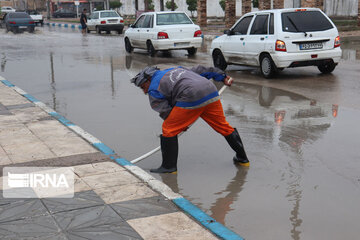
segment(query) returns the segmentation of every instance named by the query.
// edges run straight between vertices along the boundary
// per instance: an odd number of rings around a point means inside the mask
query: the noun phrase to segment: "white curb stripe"
[[[73,126],[68,126],[68,128],[72,129],[72,130],[86,140],[92,144],[99,143],[101,143],[101,141],[95,137],[78,126],[76,125],[71,125]]]
[[[125,165],[127,166],[122,166],[127,169],[132,173],[142,180],[147,183],[151,180],[157,180],[154,177],[149,174],[139,167],[134,165]]]
[[[172,200],[178,198],[183,198],[181,195],[173,192],[172,189],[162,182],[158,180],[151,180],[149,181],[148,182],[149,186],[153,189],[159,192],[163,195],[170,200]]]

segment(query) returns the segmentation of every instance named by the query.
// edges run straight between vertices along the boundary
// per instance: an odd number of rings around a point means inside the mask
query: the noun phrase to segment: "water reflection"
[[[6,60],[7,62],[6,57],[5,53],[2,53],[1,64],[1,72],[4,72],[5,70]]]
[[[337,103],[331,104],[323,103],[303,96],[282,90],[257,85],[236,83],[223,97],[223,104],[226,115],[238,120],[243,125],[249,123],[249,125],[254,127],[255,122],[258,128],[255,132],[264,145],[269,144],[283,152],[287,157],[287,168],[284,172],[285,176],[282,180],[287,184],[287,193],[286,197],[291,207],[289,219],[292,226],[290,230],[291,239],[298,240],[301,238],[301,233],[300,228],[303,222],[300,212],[301,208],[302,192],[301,181],[304,171],[304,162],[303,149],[304,145],[313,143],[319,139],[321,139],[333,124],[339,113],[339,107]],[[226,199],[223,203],[225,213],[230,210],[227,206]],[[258,102],[252,100],[258,98]],[[219,219],[224,218],[220,214]]]
[[[243,186],[246,182],[247,171],[250,169],[235,165],[237,169],[236,174],[229,182],[225,189],[221,191],[214,194],[215,195],[225,195],[225,196],[217,198],[215,202],[211,206],[210,210],[211,212],[211,216],[219,222],[225,225],[226,215],[232,210],[231,205],[237,201],[239,194],[242,190]],[[161,180],[173,190],[173,191],[178,193],[182,191],[178,184],[178,174],[160,174]]]

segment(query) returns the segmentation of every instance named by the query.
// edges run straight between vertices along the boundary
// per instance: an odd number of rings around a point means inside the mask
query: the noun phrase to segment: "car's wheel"
[[[118,30],[117,32],[118,34],[122,34],[123,30]]]
[[[87,33],[90,33],[90,31],[88,27],[86,29]]]
[[[151,41],[147,41],[147,48],[148,54],[152,57],[154,57],[156,53],[155,47],[154,49],[152,42],[151,44]]]
[[[128,53],[131,53],[133,51],[133,47],[132,47],[130,42],[128,38],[125,38],[125,48]]]
[[[270,78],[274,76],[276,74],[277,70],[275,65],[270,55],[266,54],[265,54],[260,57],[260,68],[262,75],[266,78]]]
[[[192,47],[192,48],[187,49],[188,55],[191,56],[195,55],[197,51],[197,48]]]
[[[214,66],[224,71],[227,67],[227,64],[225,59],[223,55],[220,50],[215,50],[212,55],[213,59],[213,62]]]
[[[44,24],[43,21],[44,20],[40,21],[41,26],[45,25]]]
[[[327,62],[323,64],[318,66],[319,71],[323,73],[324,74],[328,74],[330,73],[335,69],[336,65],[333,61],[328,61],[330,62]]]
[[[30,32],[28,33],[34,33],[35,27],[29,27],[28,31]]]
[[[106,31],[106,34],[110,34],[112,32],[110,31]]]
[[[101,31],[99,27],[96,27],[96,32],[97,34],[101,34]]]

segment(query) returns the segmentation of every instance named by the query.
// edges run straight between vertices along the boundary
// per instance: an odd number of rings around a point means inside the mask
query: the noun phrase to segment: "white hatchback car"
[[[230,64],[234,64],[252,66],[260,66],[261,73],[265,78],[269,78],[273,76],[280,70],[286,68],[308,66],[317,66],[322,73],[331,73],[341,59],[340,39],[337,28],[332,22],[320,9],[314,8],[302,8],[300,9],[286,9],[268,10],[248,13],[238,20],[230,30],[226,30],[223,35],[213,40],[211,46],[211,50],[214,66],[224,70]]]
[[[147,49],[150,56],[154,56],[157,50],[171,50],[186,49],[189,55],[193,55],[196,54],[197,50],[201,45],[202,41],[202,33],[199,26],[194,24],[190,18],[184,12],[176,11],[169,12],[147,12],[140,15],[136,22],[127,29],[124,34],[125,48],[128,53],[132,52],[133,48]]]
[[[106,33],[110,34],[110,31],[116,31],[119,33],[117,34],[122,34],[124,26],[124,21],[122,17],[115,11],[111,10],[106,10],[102,11],[95,11],[88,17],[87,26],[87,30],[88,34],[91,31],[96,31],[100,35],[102,31],[106,31]]]

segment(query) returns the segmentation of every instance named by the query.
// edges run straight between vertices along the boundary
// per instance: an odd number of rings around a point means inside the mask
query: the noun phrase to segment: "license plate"
[[[300,50],[318,49],[322,49],[323,48],[323,44],[321,43],[305,43],[298,45],[300,46]]]
[[[108,20],[109,23],[116,23],[118,21],[116,20]]]
[[[28,27],[26,26],[19,26],[20,29],[24,29]]]
[[[180,42],[178,43],[174,43],[174,47],[182,47],[187,46],[190,44],[187,42]]]

